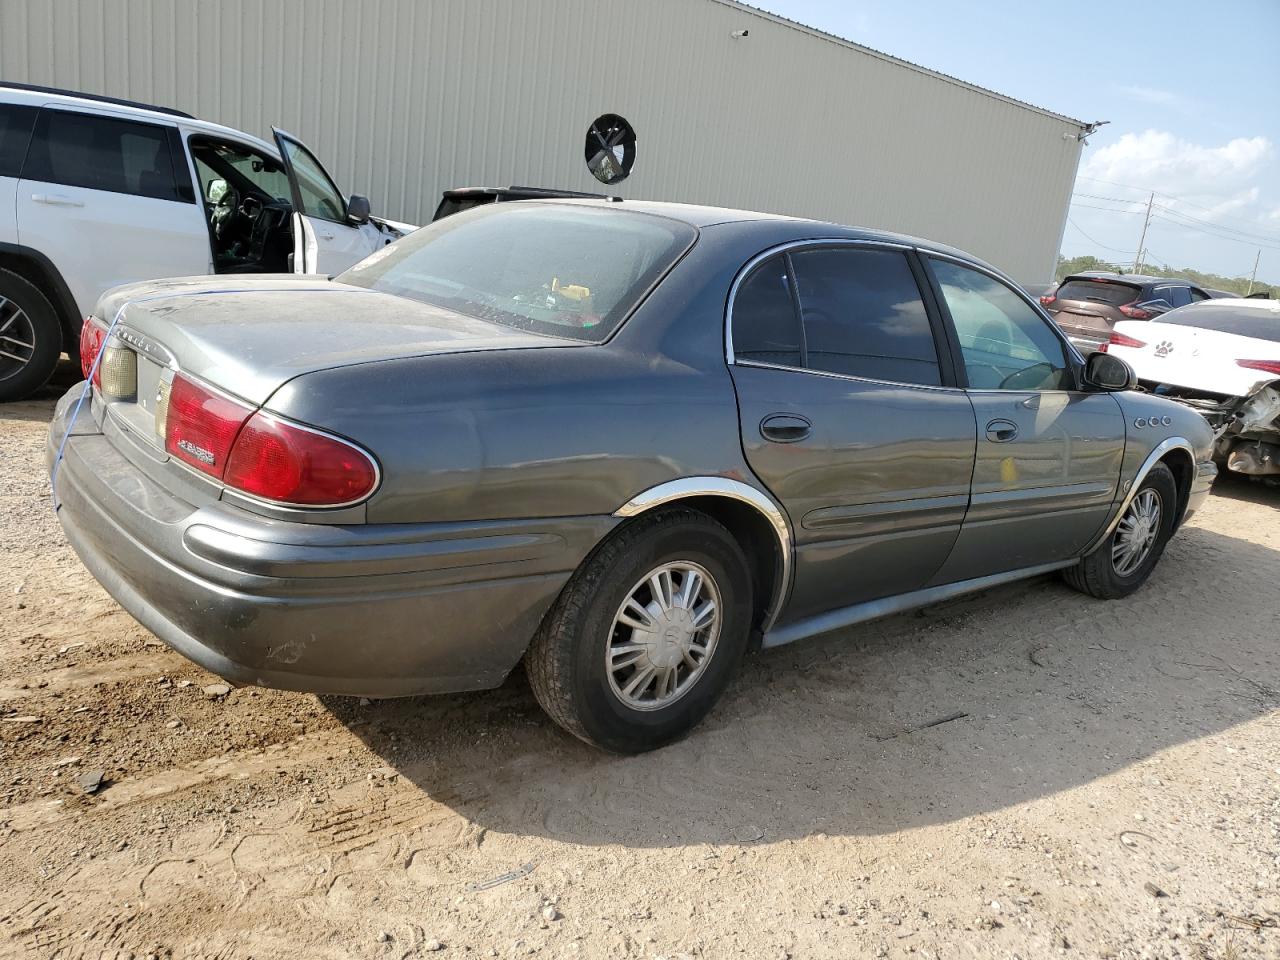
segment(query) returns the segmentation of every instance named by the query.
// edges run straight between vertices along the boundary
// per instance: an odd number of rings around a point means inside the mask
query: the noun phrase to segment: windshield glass
[[[608,338],[650,286],[692,245],[697,233],[691,226],[661,217],[620,210],[525,202],[507,202],[490,204],[428,225],[352,267],[336,280],[452,309],[465,315],[539,333],[597,342]]]

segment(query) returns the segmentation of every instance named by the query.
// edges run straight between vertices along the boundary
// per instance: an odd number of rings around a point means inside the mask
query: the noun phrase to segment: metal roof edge
[[[710,0],[710,1],[774,23],[872,56],[898,66],[907,68],[931,77],[995,99],[1087,130],[1090,124],[929,68],[799,22],[738,0]]]

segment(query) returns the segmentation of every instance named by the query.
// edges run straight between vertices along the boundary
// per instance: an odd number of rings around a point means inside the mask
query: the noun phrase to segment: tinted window
[[[1185,306],[1191,302],[1189,288],[1181,285],[1166,285],[1156,287],[1152,295],[1152,299],[1164,299],[1174,307]]]
[[[45,109],[41,111],[23,172],[23,178],[165,200],[180,200],[165,127],[100,116]]]
[[[1202,291],[1195,288],[1190,288],[1190,297],[1192,302],[1198,302],[1206,300],[1210,298],[1210,295]]]
[[[732,324],[733,330],[733,346],[735,358],[792,366],[802,366],[800,327],[791,293],[785,260],[780,254],[763,263],[740,285],[733,304]]]
[[[1075,388],[1074,378],[1067,364],[1065,348],[1048,323],[1031,306],[1008,287],[983,273],[947,261],[933,260],[932,266],[957,333],[969,384],[972,388],[1022,390],[1063,390]]]
[[[1190,309],[1167,313],[1159,318],[1159,322],[1165,324],[1182,325],[1276,342],[1280,342],[1280,310],[1266,307],[1228,307],[1212,304]]]
[[[32,129],[38,110],[33,107],[5,104],[0,104],[0,176],[18,177],[27,151]]]
[[[905,255],[897,251],[843,248],[802,249],[791,253],[802,313],[805,345],[805,365],[810,369],[898,382],[939,385],[941,379],[930,322]]]
[[[1133,302],[1139,296],[1140,288],[1126,284],[1100,280],[1078,279],[1068,279],[1055,291],[1058,300],[1081,300],[1107,304],[1116,306]]]
[[[337,280],[440,306],[464,315],[541,333],[590,341],[605,340],[651,286],[696,239],[696,230],[687,224],[618,207],[603,208],[524,202],[491,204],[435,222],[382,249],[340,276]]]

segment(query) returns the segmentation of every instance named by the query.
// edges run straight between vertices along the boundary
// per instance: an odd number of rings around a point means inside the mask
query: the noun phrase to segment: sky
[[[1151,191],[1157,192],[1145,244],[1147,262],[1248,277],[1261,250],[1258,278],[1280,284],[1280,0],[1129,2],[1109,17],[1105,6],[1064,17],[1062,5],[1008,0],[962,3],[946,0],[750,0],[765,10],[1084,122],[1110,121],[1089,139],[1083,152],[1062,248],[1064,257],[1088,254],[1130,265],[1134,260]]]

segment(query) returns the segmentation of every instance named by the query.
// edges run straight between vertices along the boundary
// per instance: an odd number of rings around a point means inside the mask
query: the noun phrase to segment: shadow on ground
[[[751,657],[717,711],[685,741],[641,757],[604,756],[562,733],[540,711],[519,670],[501,690],[472,695],[383,702],[364,707],[343,698],[324,698],[325,706],[395,768],[433,798],[491,832],[538,835],[590,845],[660,846],[833,835],[880,834],[982,814],[1102,778],[1178,744],[1206,737],[1280,708],[1280,663],[1275,656],[1274,606],[1260,599],[1280,577],[1280,551],[1193,526],[1176,537],[1150,584],[1126,601],[1101,602],[1076,594],[1055,578],[1039,578]],[[1232,483],[1228,496],[1280,505],[1280,492]]]

